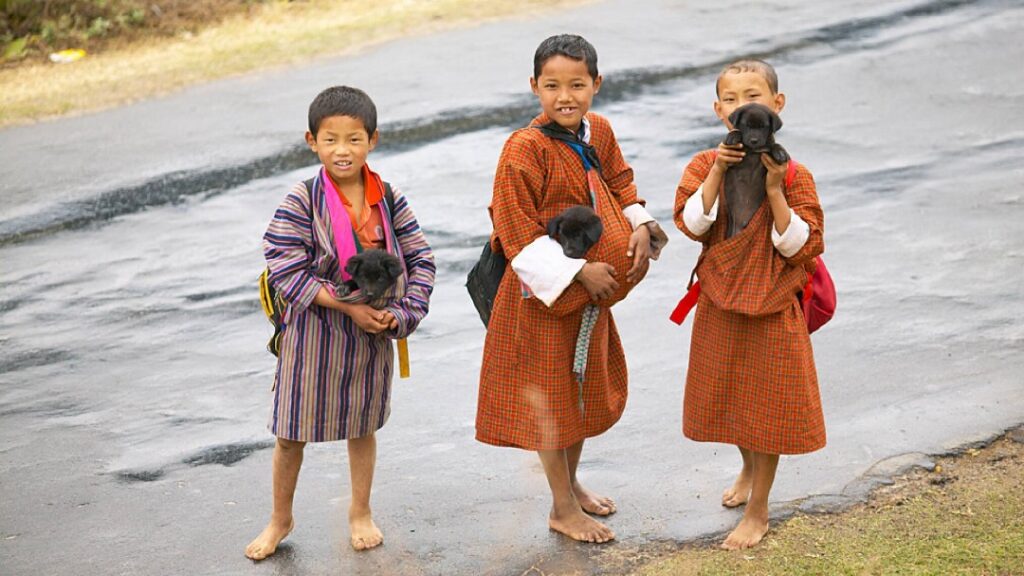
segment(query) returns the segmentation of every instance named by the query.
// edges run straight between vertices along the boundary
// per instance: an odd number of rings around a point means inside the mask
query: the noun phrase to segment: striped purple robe
[[[273,409],[268,427],[275,436],[296,441],[317,442],[365,437],[383,426],[390,413],[390,390],[393,367],[392,340],[409,336],[426,315],[435,275],[434,256],[405,197],[395,187],[392,211],[382,210],[383,224],[391,230],[387,250],[401,258],[406,274],[372,305],[392,312],[398,321],[398,329],[375,335],[363,331],[345,313],[312,304],[322,284],[336,287],[342,283],[328,207],[318,175],[310,192],[301,182],[294,186],[276,212],[264,236],[263,248],[270,271],[269,279],[287,303],[275,381]]]

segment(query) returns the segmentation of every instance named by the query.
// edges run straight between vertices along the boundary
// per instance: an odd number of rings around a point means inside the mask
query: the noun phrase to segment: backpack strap
[[[796,177],[797,165],[796,161],[790,158],[787,168],[787,172],[784,181],[784,186],[788,189],[793,183]]]

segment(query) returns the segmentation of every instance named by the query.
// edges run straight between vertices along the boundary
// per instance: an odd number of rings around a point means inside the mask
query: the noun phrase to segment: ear
[[[539,96],[539,89],[538,85],[537,80],[536,78],[531,76],[529,81],[530,83],[531,90],[535,95]]]
[[[384,267],[388,273],[390,277],[395,279],[399,278],[402,274],[402,267],[400,261],[396,258],[389,258],[385,260]]]
[[[724,140],[724,144],[732,146],[738,144],[742,143],[742,133],[739,129],[734,129],[729,132]]]
[[[361,258],[351,257],[347,262],[345,266],[345,270],[349,275],[354,276],[357,274],[362,262]]]
[[[782,127],[783,123],[779,115],[774,112],[770,112],[771,124],[771,128],[773,133],[778,131]]]
[[[369,137],[369,143],[368,152],[373,150],[379,142],[379,130],[375,130],[373,134]]]
[[[743,116],[746,112],[746,110],[743,106],[735,110],[730,114],[729,119],[730,124],[734,127],[738,126]]]
[[[603,80],[602,76],[599,73],[598,75],[594,80],[594,94],[598,93],[602,84]]]
[[[316,141],[314,135],[309,131],[305,131],[305,140],[307,144],[311,151],[315,153],[317,152]]]
[[[603,232],[603,226],[602,222],[598,219],[592,225],[587,227],[586,234],[591,244],[596,244],[599,240]]]
[[[558,238],[560,234],[560,228],[563,217],[561,214],[556,216],[549,221],[547,225],[547,232],[548,236],[554,239]]]

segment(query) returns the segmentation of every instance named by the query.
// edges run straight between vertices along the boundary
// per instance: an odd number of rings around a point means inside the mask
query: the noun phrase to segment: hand
[[[652,256],[650,238],[650,229],[645,225],[640,225],[631,235],[629,241],[626,255],[633,258],[633,265],[627,273],[626,278],[627,282],[633,283],[637,283],[644,278],[649,268],[649,261]]]
[[[574,278],[581,283],[588,293],[593,301],[597,301],[599,299],[611,297],[618,288],[618,282],[614,279],[615,269],[610,264],[599,262],[587,262]]]
[[[389,330],[394,330],[398,328],[398,321],[394,314],[390,311],[385,310],[382,321],[387,325]]]
[[[776,164],[768,153],[761,153],[761,160],[767,171],[765,184],[767,193],[782,193],[782,186],[788,168],[788,164]]]
[[[713,168],[723,174],[731,165],[736,164],[742,161],[745,155],[742,144],[728,145],[723,142],[719,144],[716,157]]]
[[[348,315],[361,329],[370,334],[378,334],[389,328],[393,319],[397,325],[397,322],[389,312],[375,309],[366,304],[358,303],[339,303],[341,311]]]

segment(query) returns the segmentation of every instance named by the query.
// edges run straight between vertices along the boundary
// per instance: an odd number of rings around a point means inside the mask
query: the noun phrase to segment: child
[[[601,84],[594,47],[580,36],[560,35],[546,39],[536,50],[531,88],[544,112],[508,138],[497,166],[490,209],[494,230],[491,247],[510,261],[495,300],[485,342],[479,390],[476,436],[483,443],[538,451],[554,499],[548,526],[578,541],[605,542],[615,538],[611,529],[586,514],[603,516],[616,512],[615,502],[585,489],[575,476],[585,438],[603,433],[619,419],[625,405],[627,380],[625,358],[609,309],[646,275],[649,263],[667,238],[639,202],[630,166],[625,162],[607,119],[587,111]],[[558,243],[545,234],[547,222],[572,205],[594,205],[605,230],[585,260],[566,257]]]
[[[268,526],[246,549],[246,556],[257,561],[270,555],[293,528],[292,503],[305,443],[347,439],[352,491],[349,518],[352,547],[362,551],[383,543],[383,536],[372,520],[369,502],[376,455],[375,432],[388,420],[393,357],[391,340],[407,337],[427,314],[435,273],[433,255],[404,196],[394,188],[392,205],[382,179],[365,164],[378,139],[375,103],[361,90],[342,86],[325,89],[311,103],[306,141],[323,165],[308,190],[305,183],[296,184],[276,212],[263,239],[271,281],[286,302],[269,430],[277,437],[273,458],[273,512]],[[335,298],[336,289],[347,277],[342,267],[358,247],[386,249],[401,259],[406,272],[386,294],[370,303],[350,303]]]
[[[723,549],[754,547],[768,531],[768,498],[780,454],[804,454],[825,446],[825,431],[812,350],[798,295],[814,265],[814,258],[823,252],[823,215],[810,171],[798,164],[792,184],[784,187],[787,165],[776,165],[766,153],[760,159],[767,170],[766,183],[767,199],[742,231],[727,239],[728,207],[719,205],[725,172],[744,157],[742,146],[721,145],[716,149],[698,153],[686,168],[677,190],[674,213],[676,225],[688,236],[705,245],[696,270],[702,289],[695,314],[684,404],[684,434],[692,440],[736,444],[744,464],[733,486],[723,493],[722,504],[730,508],[746,504],[743,519],[722,543]],[[771,66],[759,60],[742,60],[726,66],[717,79],[715,113],[730,130],[729,116],[736,108],[749,103],[760,103],[779,113],[785,105],[785,96],[778,92],[777,75]]]

